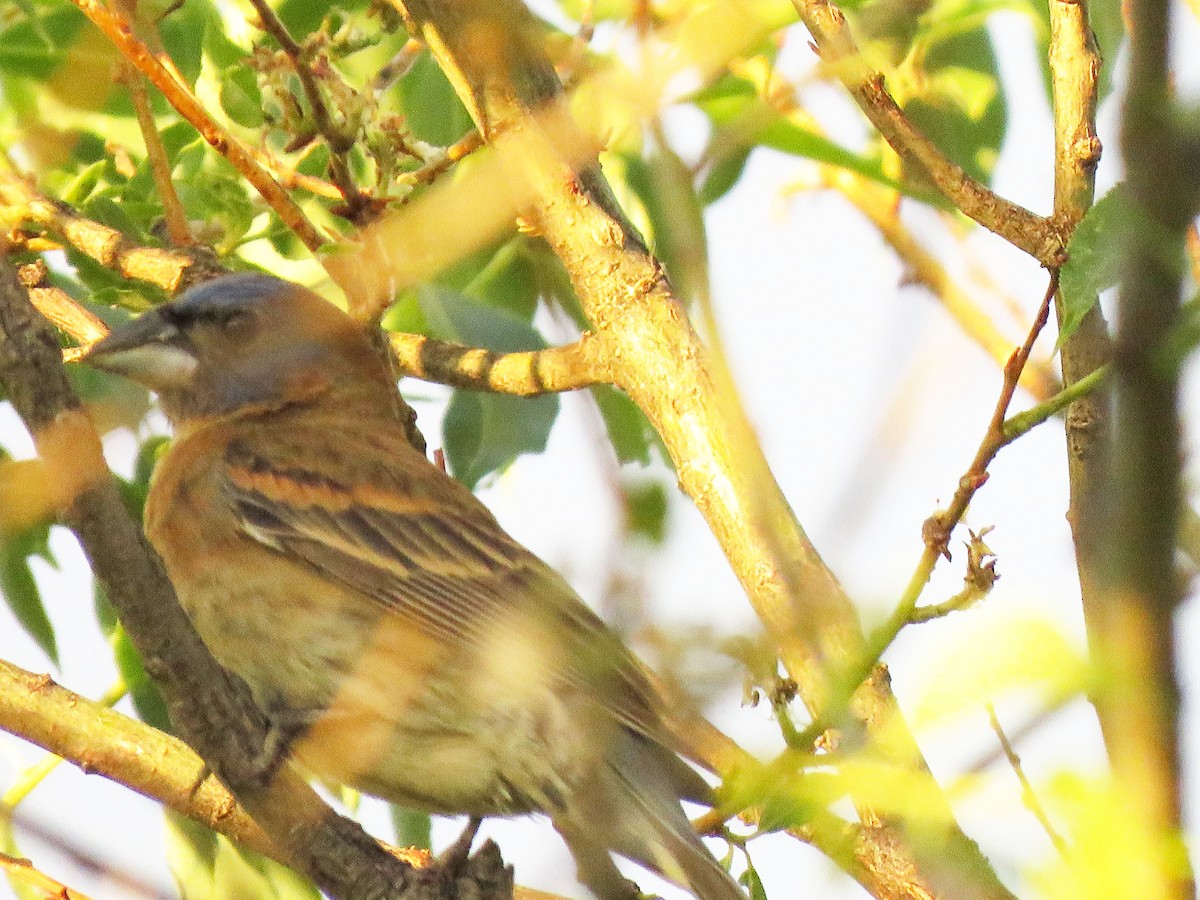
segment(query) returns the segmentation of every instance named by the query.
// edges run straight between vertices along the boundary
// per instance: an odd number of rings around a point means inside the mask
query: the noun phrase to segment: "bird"
[[[217,662],[242,678],[294,761],[310,775],[433,814],[485,817],[545,813],[568,844],[583,884],[602,900],[628,900],[638,894],[614,864],[612,854],[632,860],[705,900],[746,900],[746,896],[693,830],[680,800],[713,805],[713,789],[684,759],[664,723],[662,702],[630,650],[553,569],[504,531],[483,503],[414,445],[411,411],[400,399],[395,377],[369,328],[307,288],[265,273],[237,273],[202,283],[111,331],[85,354],[83,361],[153,390],[173,430],[173,440],[153,471],[143,523],[187,614]]]

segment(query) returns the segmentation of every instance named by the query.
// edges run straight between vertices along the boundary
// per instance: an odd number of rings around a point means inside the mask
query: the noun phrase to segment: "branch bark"
[[[560,90],[554,71],[539,46],[537,28],[522,5],[512,2],[431,3],[424,0],[393,0],[409,20],[411,31],[429,45],[482,131],[508,165],[509,177],[528,186],[534,209],[530,216],[564,263],[587,315],[609,344],[613,380],[635,400],[658,429],[674,461],[681,485],[708,521],[760,617],[769,628],[810,709],[820,710],[829,692],[831,676],[862,653],[863,639],[852,604],[809,540],[779,490],[724,373],[715,366],[690,325],[660,267],[615,204],[591,154],[582,165],[569,164],[587,136],[561,141],[562,115],[549,136],[540,126],[556,116],[551,104]],[[939,840],[901,844],[909,896],[1010,897],[975,845],[954,826],[950,810],[902,722],[882,669],[855,696],[856,722],[845,723],[848,733],[863,728],[882,742],[875,748],[907,771],[919,773],[922,812],[938,823]],[[897,822],[884,822],[863,808],[864,824],[897,836]]]
[[[792,4],[812,36],[823,62],[842,82],[868,119],[899,155],[920,165],[938,188],[961,212],[1030,255],[1046,266],[1060,264],[1064,248],[1064,240],[1055,223],[997,195],[947,158],[906,116],[886,89],[883,75],[867,66],[855,42],[843,13],[830,0],[792,0]]]
[[[1178,384],[1180,364],[1167,350],[1178,319],[1185,270],[1185,232],[1200,203],[1200,180],[1194,168],[1196,145],[1171,98],[1169,62],[1169,4],[1163,0],[1132,0],[1129,6],[1130,50],[1128,85],[1123,107],[1121,140],[1135,227],[1128,229],[1118,301],[1118,325],[1114,359],[1114,404],[1111,489],[1102,545],[1105,581],[1100,595],[1097,655],[1104,674],[1096,693],[1117,786],[1130,811],[1130,825],[1153,849],[1142,873],[1147,897],[1194,897],[1194,886],[1182,840],[1179,695],[1174,618],[1181,593],[1176,561],[1182,482]]]
[[[35,313],[11,265],[0,259],[0,382],[33,436],[39,455],[54,477],[50,480],[63,522],[75,532],[150,673],[164,690],[174,723],[225,782],[295,867],[336,898],[439,897],[442,887],[383,851],[357,824],[335,814],[287,764],[264,782],[259,761],[267,741],[268,725],[245,686],[214,662],[180,607],[160,563],[129,514],[106,467],[96,432],[67,381],[56,336],[47,322]],[[497,858],[478,856],[468,874],[487,897],[511,896],[511,878],[496,870]]]

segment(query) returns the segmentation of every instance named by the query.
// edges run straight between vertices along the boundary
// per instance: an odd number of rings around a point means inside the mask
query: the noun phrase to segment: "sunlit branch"
[[[0,172],[0,210],[7,219],[37,224],[104,266],[126,277],[152,283],[171,293],[225,272],[209,251],[196,247],[186,250],[146,247],[131,242],[115,229],[78,215],[69,205],[40,194],[20,176]]]
[[[170,163],[152,112],[150,101],[142,75],[126,60],[122,66],[121,80],[129,90],[159,200],[162,204],[167,231],[171,244],[177,246],[191,246],[194,242],[184,209],[172,180]]]
[[[813,38],[824,65],[840,79],[869,120],[902,158],[914,161],[924,169],[941,192],[963,213],[1047,266],[1061,263],[1064,243],[1055,223],[1001,197],[971,177],[959,166],[948,159],[907,117],[886,89],[883,75],[869,67],[859,51],[842,12],[828,0],[791,0]]]
[[[75,4],[110,40],[130,63],[145,75],[184,119],[197,129],[203,139],[234,166],[254,187],[268,204],[309,250],[315,252],[328,243],[329,239],[319,231],[282,188],[239,141],[223,129],[208,113],[171,64],[166,54],[156,54],[135,36],[131,25],[109,6],[96,0],[72,0]]]
[[[390,335],[389,342],[402,373],[426,380],[463,388],[526,396],[573,390],[608,381],[603,338],[594,334],[586,334],[573,344],[536,351],[501,353],[433,340],[420,335],[404,333]]]

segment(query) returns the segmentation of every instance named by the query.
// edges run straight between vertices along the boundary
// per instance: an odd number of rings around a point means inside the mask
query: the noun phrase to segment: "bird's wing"
[[[292,449],[277,439],[231,441],[226,454],[223,487],[238,525],[247,536],[269,548],[309,564],[426,631],[444,645],[470,654],[487,652],[489,639],[509,616],[528,616],[565,637],[563,677],[599,694],[615,719],[656,742],[664,740],[651,698],[652,689],[625,647],[554,571],[507,534],[472,494],[404,443],[313,433],[294,433]]]

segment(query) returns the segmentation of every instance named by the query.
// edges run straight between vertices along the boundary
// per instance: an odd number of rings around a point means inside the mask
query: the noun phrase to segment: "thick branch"
[[[217,778],[209,776],[202,760],[182,741],[57,685],[47,676],[28,672],[0,660],[0,729],[13,733],[78,766],[83,772],[100,774],[205,825],[243,845],[286,864],[286,858],[265,835]]]
[[[13,405],[32,432],[40,457],[51,471],[63,522],[75,531],[146,666],[164,690],[174,722],[299,870],[336,897],[417,897],[423,885],[410,868],[386,853],[354,823],[333,813],[287,764],[264,784],[259,760],[267,739],[267,724],[244,685],[214,662],[180,608],[162,567],[129,514],[106,468],[97,435],[68,384],[53,329],[34,312],[11,266],[0,264],[0,378]]]
[[[1130,60],[1121,136],[1129,193],[1139,227],[1129,229],[1118,301],[1118,327],[1115,351],[1111,497],[1102,543],[1106,577],[1098,610],[1101,616],[1097,657],[1104,673],[1095,701],[1105,720],[1114,775],[1130,814],[1129,826],[1156,850],[1144,872],[1146,895],[1181,898],[1195,896],[1181,836],[1181,781],[1175,615],[1182,591],[1175,563],[1182,479],[1179,410],[1179,365],[1165,353],[1178,319],[1184,271],[1184,233],[1200,202],[1200,180],[1194,166],[1194,148],[1170,97],[1168,62],[1169,6],[1165,0],[1132,0],[1129,6]]]
[[[508,180],[526,186],[537,225],[564,263],[587,314],[609,345],[613,379],[646,413],[662,435],[676,465],[680,483],[709,522],[753,604],[780,647],[785,662],[811,708],[820,709],[827,695],[830,670],[846,665],[862,651],[862,637],[852,605],[804,533],[782,495],[726,379],[713,366],[658,265],[615,209],[592,156],[574,155],[592,139],[568,132],[569,122],[543,105],[559,92],[552,68],[538,47],[536,31],[521,4],[504,2],[441,4],[412,0],[401,4],[416,32],[430,48],[504,162]],[[949,825],[936,854],[919,852],[920,869],[905,858],[913,897],[923,880],[956,897],[1009,896],[972,843],[952,826],[948,806],[930,777],[921,800],[923,815]],[[860,691],[855,713],[873,733],[890,735],[884,752],[905,769],[924,771],[920,755],[899,718],[883,675]]]

